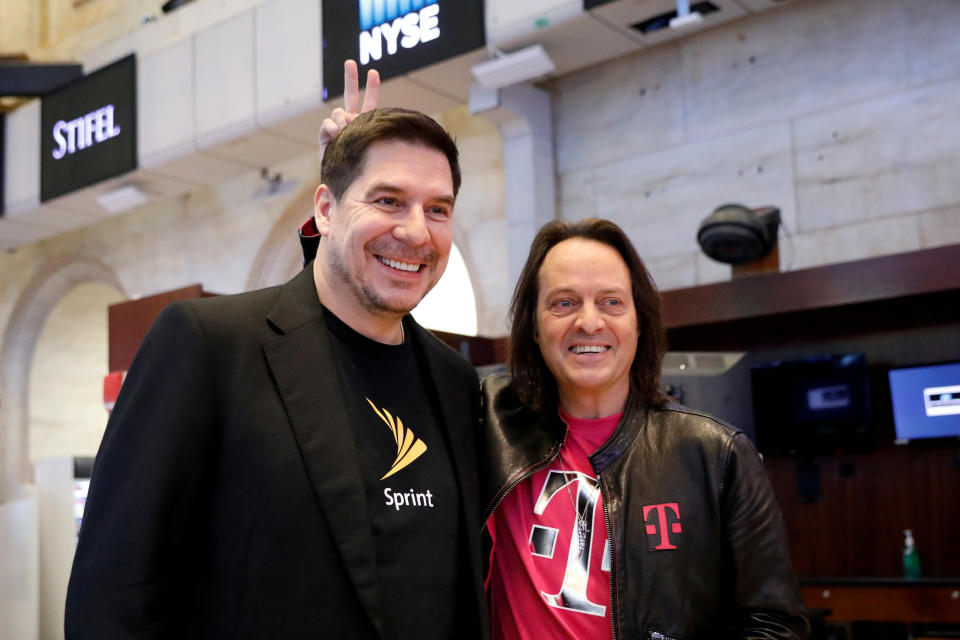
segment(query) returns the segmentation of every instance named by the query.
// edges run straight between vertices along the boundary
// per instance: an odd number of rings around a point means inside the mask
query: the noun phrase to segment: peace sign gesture
[[[361,113],[375,109],[378,104],[380,88],[380,79],[379,74],[375,69],[368,70],[366,88],[362,108],[359,99],[359,74],[357,65],[355,61],[349,59],[344,62],[344,107],[334,109],[328,118],[323,121],[320,129],[319,136],[320,157],[322,158],[325,148],[329,143],[341,130]]]

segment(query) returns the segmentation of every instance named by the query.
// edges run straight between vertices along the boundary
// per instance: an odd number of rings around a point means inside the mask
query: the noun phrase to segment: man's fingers
[[[349,59],[344,62],[344,109],[348,112],[357,112],[359,104],[359,78],[357,65],[355,61]]]
[[[331,120],[341,129],[347,125],[352,119],[351,114],[347,111],[338,107],[332,111],[328,120]]]
[[[378,71],[374,69],[369,69],[367,76],[367,80],[361,113],[376,109],[378,105],[380,89],[380,79]]]
[[[344,106],[333,110],[329,117],[322,122],[318,136],[321,156],[327,144],[348,124],[360,113],[375,109],[378,104],[380,89],[380,82],[379,73],[375,70],[368,71],[362,111],[359,110],[360,99],[359,92],[359,74],[357,65],[354,60],[345,60],[344,65]]]
[[[328,118],[322,122],[319,133],[319,143],[321,150],[340,132],[340,127],[332,119]]]

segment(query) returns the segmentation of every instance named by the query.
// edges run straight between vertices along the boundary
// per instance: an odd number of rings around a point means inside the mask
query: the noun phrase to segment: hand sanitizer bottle
[[[921,575],[921,568],[920,561],[913,535],[911,529],[904,530],[905,540],[905,544],[903,552],[903,569],[904,577],[909,578],[919,578]]]

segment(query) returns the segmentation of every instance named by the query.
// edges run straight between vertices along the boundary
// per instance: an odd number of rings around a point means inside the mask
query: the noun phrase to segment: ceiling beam
[[[83,77],[83,72],[80,64],[67,63],[47,63],[7,62],[0,64],[0,96],[44,96],[70,83]]]

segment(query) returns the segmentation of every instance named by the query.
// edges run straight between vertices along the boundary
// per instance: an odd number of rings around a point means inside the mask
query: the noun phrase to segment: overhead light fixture
[[[677,0],[677,15],[669,21],[669,27],[675,29],[682,28],[703,22],[703,15],[698,11],[691,11],[690,7],[689,0]]]
[[[541,45],[533,45],[512,53],[506,53],[493,59],[473,65],[471,69],[473,75],[479,84],[488,89],[493,90],[524,82],[553,72],[556,68],[554,63]]]
[[[639,22],[632,24],[630,28],[646,36],[670,27],[679,28],[701,22],[710,14],[721,11],[720,7],[712,2],[706,1],[701,1],[689,6],[689,11],[683,18],[677,10],[672,10],[652,16]],[[677,9],[684,10],[683,6]]]
[[[147,203],[149,199],[149,195],[134,184],[127,184],[118,188],[96,196],[96,202],[104,209],[113,214],[120,213],[129,210]]]

